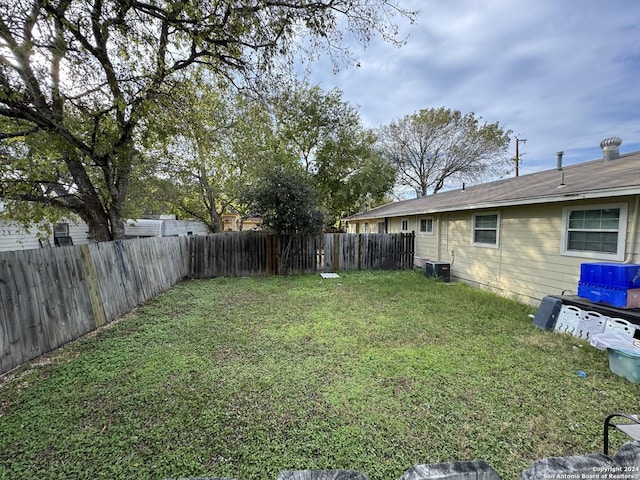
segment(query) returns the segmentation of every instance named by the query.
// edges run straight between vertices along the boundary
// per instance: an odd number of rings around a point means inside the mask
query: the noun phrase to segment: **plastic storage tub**
[[[640,288],[640,264],[625,264],[603,263],[581,263],[580,282],[625,289]]]
[[[599,284],[595,284],[579,282],[578,287],[578,296],[585,298],[595,303],[601,303],[622,309],[629,308],[640,308],[640,289],[627,289],[610,287]]]
[[[636,356],[629,353],[609,348],[608,351],[609,366],[611,371],[617,375],[621,376],[634,383],[640,383],[640,355]]]

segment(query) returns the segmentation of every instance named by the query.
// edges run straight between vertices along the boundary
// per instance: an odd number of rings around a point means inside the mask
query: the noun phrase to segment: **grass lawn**
[[[373,480],[396,479],[413,464],[484,458],[505,479],[517,478],[532,461],[541,457],[601,452],[603,417],[614,411],[638,411],[639,386],[609,372],[606,354],[573,337],[535,329],[527,315],[536,309],[460,284],[450,285],[427,279],[415,272],[360,272],[342,274],[340,279],[323,280],[318,276],[219,279],[185,282],[115,324],[0,379],[0,479],[44,478],[51,479],[91,478],[122,479],[221,476],[243,479],[274,479],[284,469],[357,469]],[[614,448],[624,440],[613,434]],[[588,378],[577,376],[576,370],[586,370]]]

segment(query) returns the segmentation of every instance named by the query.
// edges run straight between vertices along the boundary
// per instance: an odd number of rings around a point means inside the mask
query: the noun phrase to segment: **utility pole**
[[[515,145],[515,159],[514,157],[515,165],[515,176],[518,177],[519,175],[519,143],[523,143],[527,141],[527,139],[518,139],[516,136],[515,140],[516,144]]]

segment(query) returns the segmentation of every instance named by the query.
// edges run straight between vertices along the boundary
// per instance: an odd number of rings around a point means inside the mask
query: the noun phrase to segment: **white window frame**
[[[562,225],[560,253],[565,256],[580,257],[592,259],[623,261],[625,256],[625,250],[627,230],[628,207],[628,203],[617,203],[613,204],[584,205],[568,207],[564,207],[562,213]],[[592,210],[615,209],[619,209],[618,237],[617,244],[616,253],[610,253],[594,251],[568,250],[569,232],[569,220],[571,212],[576,211]]]
[[[424,235],[432,235],[434,234],[435,226],[435,221],[434,217],[422,217],[418,219],[418,233]],[[422,229],[422,222],[426,220],[428,226],[430,220],[430,226],[431,228],[424,231]]]
[[[473,246],[491,248],[499,248],[500,242],[500,233],[501,217],[500,212],[494,211],[485,212],[472,215],[471,224],[471,245]],[[486,216],[496,216],[496,243],[490,243],[476,242],[475,240],[476,226],[476,217],[483,217]]]
[[[400,230],[403,234],[404,233],[409,231],[409,219],[405,218],[406,219],[401,219],[401,226]],[[406,229],[405,226],[405,222],[406,224]]]

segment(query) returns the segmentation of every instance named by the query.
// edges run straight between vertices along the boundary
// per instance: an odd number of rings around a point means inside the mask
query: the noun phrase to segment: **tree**
[[[321,195],[321,202],[332,224],[351,211],[356,211],[367,201],[379,201],[392,189],[395,179],[395,170],[377,151],[375,134],[363,127],[357,108],[342,99],[342,92],[336,88],[327,92],[316,86],[305,84],[296,84],[280,94],[274,103],[277,135],[284,149],[299,160],[306,172],[312,176],[316,188]]]
[[[207,224],[213,233],[222,230],[222,214],[230,207],[242,213],[244,206],[241,199],[243,189],[262,173],[272,162],[275,141],[273,137],[272,124],[267,108],[263,104],[248,96],[236,93],[220,85],[213,86],[205,82],[200,82],[197,90],[191,91],[193,87],[181,86],[182,94],[174,94],[171,104],[167,104],[165,113],[173,122],[167,137],[166,150],[161,174],[165,176],[171,171],[171,181],[174,185],[170,198],[177,212],[200,220]]]
[[[351,132],[344,131],[334,140],[326,141],[318,153],[318,170],[314,177],[316,187],[321,195],[323,205],[333,225],[345,216],[382,203],[395,184],[395,169],[380,153],[376,146],[377,138],[370,130],[355,129]]]
[[[317,157],[319,152],[327,142],[336,141],[341,132],[358,129],[362,129],[358,112],[353,106],[342,100],[342,93],[339,89],[335,88],[327,92],[318,86],[311,86],[305,83],[294,82],[281,91],[273,101],[277,134],[284,148],[298,157],[306,172],[312,174],[317,173],[319,167]]]
[[[311,2],[223,0],[214,2],[114,0],[0,0],[0,112],[1,122],[0,140],[5,140],[0,193],[3,197],[20,201],[25,200],[77,213],[88,225],[95,240],[124,238],[123,218],[132,173],[145,162],[141,152],[147,139],[151,138],[159,99],[170,96],[179,81],[185,81],[193,65],[205,65],[215,77],[223,77],[237,85],[250,85],[264,79],[273,79],[301,48],[338,54],[345,45],[342,35],[348,30],[365,44],[375,32],[395,42],[395,26],[388,20],[395,15],[413,17],[386,0],[323,0]]]
[[[309,179],[309,175],[297,168],[288,168],[280,166],[274,168],[246,192],[246,202],[253,213],[262,219],[263,226],[279,234],[283,243],[279,260],[279,271],[283,273],[287,271],[287,266],[293,243],[293,235],[300,234],[307,234],[314,235],[321,232],[324,221],[324,214],[318,206],[317,194],[314,190]]]
[[[261,218],[263,226],[270,229],[279,234],[315,234],[321,231],[324,219],[322,210],[318,207],[317,193],[312,187],[309,177],[306,173],[295,169],[279,166],[274,168],[269,172],[247,191],[245,199],[252,212]]]
[[[381,130],[381,147],[385,156],[397,169],[399,185],[409,187],[419,196],[435,193],[442,189],[448,180],[475,182],[494,174],[509,161],[508,152],[511,131],[503,129],[498,123],[480,123],[481,118],[476,118],[474,113],[465,114],[442,107],[437,109],[424,109],[393,122]]]

